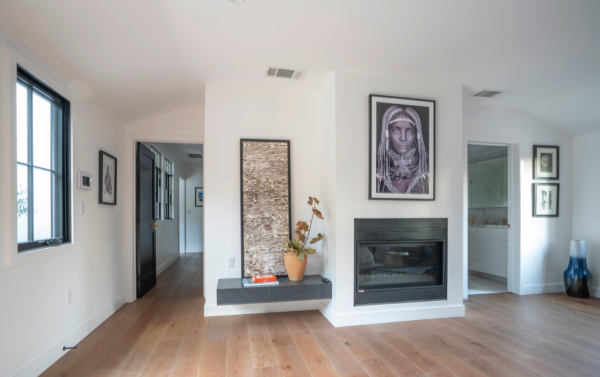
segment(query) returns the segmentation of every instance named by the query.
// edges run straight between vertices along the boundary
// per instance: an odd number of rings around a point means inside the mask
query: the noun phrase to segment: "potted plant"
[[[320,219],[324,219],[323,214],[315,207],[320,204],[317,198],[309,197],[308,204],[311,207],[313,214],[309,223],[303,221],[299,221],[294,232],[295,236],[295,240],[287,240],[284,245],[289,251],[284,256],[284,262],[290,281],[299,281],[303,280],[304,275],[307,263],[307,255],[316,253],[315,249],[309,247],[305,247],[308,241],[313,222],[315,216]],[[325,237],[320,233],[309,241],[311,245],[320,241]]]

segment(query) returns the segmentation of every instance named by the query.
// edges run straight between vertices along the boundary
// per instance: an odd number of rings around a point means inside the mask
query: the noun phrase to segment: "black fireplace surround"
[[[443,218],[417,219],[355,219],[355,306],[424,301],[447,300],[447,240],[448,220]]]

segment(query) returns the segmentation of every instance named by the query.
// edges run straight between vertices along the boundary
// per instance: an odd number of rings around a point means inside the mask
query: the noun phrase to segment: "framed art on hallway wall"
[[[117,205],[117,159],[113,156],[103,151],[99,151],[99,176],[100,178],[99,183],[100,187],[99,194],[99,204]]]
[[[533,145],[533,180],[559,180],[559,146],[553,146]]]
[[[196,187],[195,190],[195,206],[198,207],[203,207],[203,187]]]
[[[435,101],[431,100],[384,96],[370,95],[370,137],[369,152],[370,156],[369,175],[369,199],[400,200],[435,200]]]
[[[532,205],[533,217],[559,217],[559,211],[560,189],[560,183],[532,183],[532,191],[533,198]]]

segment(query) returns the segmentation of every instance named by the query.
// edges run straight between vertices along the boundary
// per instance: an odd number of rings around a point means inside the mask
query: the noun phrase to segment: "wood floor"
[[[418,321],[340,328],[334,328],[319,312],[315,311],[204,318],[200,255],[189,255],[180,259],[159,276],[157,287],[143,298],[122,308],[79,344],[80,349],[69,352],[42,375],[76,377],[111,376],[379,376],[600,376],[600,299],[576,300],[561,294],[518,296],[506,293],[473,296],[466,302],[467,316],[463,318]]]

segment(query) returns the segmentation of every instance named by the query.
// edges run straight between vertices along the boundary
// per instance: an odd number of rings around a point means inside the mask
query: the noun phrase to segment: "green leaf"
[[[308,205],[312,206],[313,204],[313,199],[314,198],[310,197],[309,196]]]
[[[316,216],[321,219],[325,219],[324,218],[321,212],[315,208],[312,208],[313,212],[315,215]]]
[[[295,239],[293,242],[292,240],[292,245],[295,251],[297,251],[301,249],[301,247],[297,241]]]
[[[308,254],[315,254],[316,252],[316,250],[311,248],[308,248],[307,253]]]
[[[313,238],[310,242],[310,244],[314,244],[320,241],[324,238],[324,235],[323,235],[319,233],[318,236]]]
[[[298,254],[298,259],[302,261],[303,261],[306,254],[306,252],[304,249],[302,252],[301,250]]]
[[[313,198],[314,202],[318,205],[320,204],[319,200],[317,198]]]

